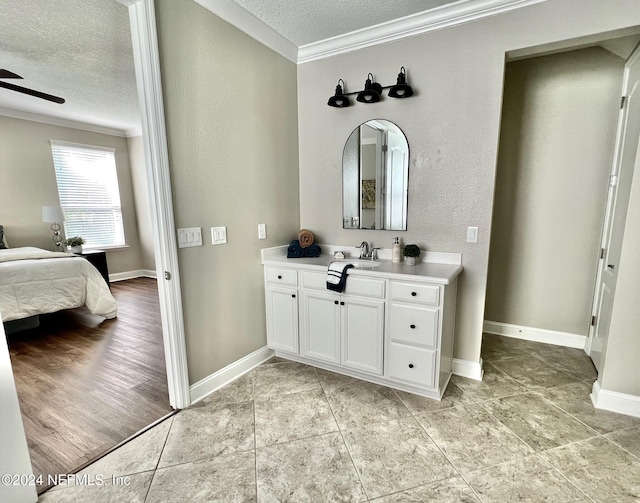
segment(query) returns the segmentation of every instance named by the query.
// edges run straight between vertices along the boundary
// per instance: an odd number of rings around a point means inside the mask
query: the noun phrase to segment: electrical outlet
[[[477,243],[478,241],[478,227],[468,227],[467,230],[467,242],[470,243]]]
[[[226,244],[227,242],[226,230],[226,226],[222,226],[218,227],[211,227],[211,233],[212,245]]]
[[[258,224],[258,238],[261,239],[266,239],[266,224]]]

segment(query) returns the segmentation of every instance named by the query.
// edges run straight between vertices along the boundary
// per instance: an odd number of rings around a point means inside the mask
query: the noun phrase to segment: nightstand
[[[75,254],[83,257],[89,261],[98,270],[105,280],[108,286],[110,285],[108,268],[106,257],[106,252],[101,250],[88,250]]]

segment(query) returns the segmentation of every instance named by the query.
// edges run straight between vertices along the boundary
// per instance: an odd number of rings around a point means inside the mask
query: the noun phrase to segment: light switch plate
[[[266,224],[258,224],[258,238],[261,239],[266,239]]]
[[[200,227],[195,227],[191,228],[178,228],[178,247],[182,248],[200,246],[202,246],[202,233]]]
[[[226,230],[226,226],[221,226],[217,227],[211,227],[211,233],[212,245],[226,244],[227,242]]]
[[[470,243],[477,243],[478,241],[478,227],[467,227],[467,242]]]

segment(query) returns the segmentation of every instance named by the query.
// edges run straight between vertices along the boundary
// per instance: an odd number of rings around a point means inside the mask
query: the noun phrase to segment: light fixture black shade
[[[401,71],[398,75],[396,85],[392,86],[389,91],[388,96],[394,98],[405,98],[409,97],[413,95],[413,91],[411,87],[406,82],[406,72],[404,67],[401,67]]]
[[[334,96],[330,97],[327,104],[332,107],[336,107],[340,108],[347,107],[351,105],[350,99],[343,92],[343,88],[344,82],[340,78],[336,87],[335,94]]]
[[[373,76],[370,72],[366,81],[364,90],[360,92],[357,96],[356,101],[363,103],[374,103],[380,101],[382,91],[382,87],[379,83],[372,82]]]

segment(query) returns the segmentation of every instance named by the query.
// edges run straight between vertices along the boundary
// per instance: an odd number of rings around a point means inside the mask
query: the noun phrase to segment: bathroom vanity
[[[383,385],[437,399],[441,399],[451,375],[456,302],[457,278],[462,271],[461,256],[457,254],[427,252],[424,261],[414,266],[393,263],[389,260],[364,261],[356,258],[344,259],[357,265],[350,269],[344,292],[339,293],[326,289],[327,267],[334,259],[332,253],[345,248],[322,245],[323,250],[330,252],[317,258],[286,259],[286,246],[262,250],[265,283],[267,330],[267,344],[278,356]]]

